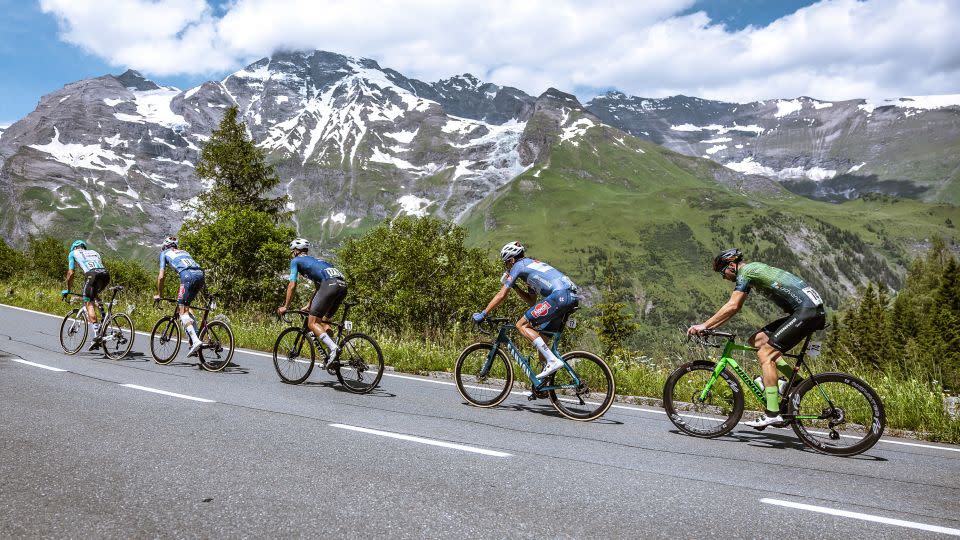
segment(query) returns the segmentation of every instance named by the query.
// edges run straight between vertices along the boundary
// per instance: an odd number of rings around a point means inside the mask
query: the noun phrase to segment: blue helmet
[[[85,240],[81,240],[77,239],[79,240],[74,241],[71,246],[70,251],[72,251],[81,247],[84,249],[88,248],[87,247]]]

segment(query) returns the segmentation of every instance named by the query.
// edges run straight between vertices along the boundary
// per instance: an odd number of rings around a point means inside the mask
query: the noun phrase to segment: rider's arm
[[[747,293],[740,291],[734,291],[731,295],[730,299],[711,317],[702,324],[706,329],[712,329],[721,326],[736,314],[742,307],[747,297]]]
[[[75,260],[72,251],[68,256],[68,271],[66,277],[66,290],[70,291],[74,276]]]
[[[290,281],[287,286],[283,308],[288,308],[291,301],[294,293],[296,289],[297,283],[296,281]]]
[[[162,296],[162,292],[163,288],[165,273],[164,269],[160,269],[157,279],[157,297]]]
[[[484,313],[489,313],[499,305],[506,297],[510,291],[510,287],[504,286],[490,301],[484,311]]]

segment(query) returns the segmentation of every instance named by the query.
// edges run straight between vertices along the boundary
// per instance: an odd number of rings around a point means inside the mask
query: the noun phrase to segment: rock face
[[[782,182],[791,191],[815,198],[836,201],[854,198],[865,192],[879,192],[924,200],[960,203],[960,95],[903,98],[876,103],[860,100],[832,102],[803,97],[790,100],[773,100],[741,104],[678,96],[662,99],[648,99],[611,92],[589,102],[585,107],[604,122],[682,153],[711,159],[741,173],[767,176]]]

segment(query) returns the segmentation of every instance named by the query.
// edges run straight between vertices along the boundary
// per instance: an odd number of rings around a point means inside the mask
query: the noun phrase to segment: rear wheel
[[[552,374],[545,385],[550,386],[565,386],[569,387],[549,390],[549,397],[555,408],[564,416],[571,419],[583,421],[593,420],[605,414],[612,404],[615,396],[615,384],[612,372],[607,364],[594,354],[584,351],[575,351],[563,355],[563,360],[569,365],[576,377],[565,367]]]
[[[380,381],[384,370],[383,354],[377,342],[371,337],[361,333],[355,333],[346,337],[340,346],[337,358],[337,377],[341,384],[350,391],[359,394],[367,393],[376,388]]]
[[[181,330],[176,320],[171,316],[166,316],[157,321],[151,333],[150,340],[150,352],[157,364],[166,365],[172,362],[179,350],[181,345]]]
[[[89,328],[81,309],[72,309],[63,319],[60,328],[60,343],[65,353],[71,355],[76,354],[82,347],[86,339]]]
[[[104,353],[108,358],[115,359],[120,359],[126,356],[132,348],[135,336],[135,332],[131,318],[126,313],[121,313],[111,317],[104,332],[101,347]]]
[[[743,414],[744,400],[740,384],[725,368],[704,397],[703,392],[713,375],[716,364],[706,361],[695,361],[680,366],[669,376],[664,386],[663,403],[668,417],[675,426],[686,434],[703,438],[711,438],[724,435],[735,427]]]
[[[842,373],[820,373],[803,382],[789,397],[789,413],[794,416],[793,428],[798,437],[806,444],[815,450],[827,454],[842,456],[852,456],[870,449],[880,438],[885,427],[885,412],[880,398],[870,386],[858,378]]]
[[[276,372],[284,383],[299,384],[305,381],[312,372],[316,359],[316,351],[312,343],[301,328],[291,327],[282,331],[276,340],[273,351],[273,361]]]
[[[208,371],[215,372],[221,371],[230,364],[234,351],[234,338],[231,327],[225,322],[220,320],[213,320],[204,327],[198,336],[202,344],[198,352],[199,364]]]
[[[473,344],[465,348],[456,362],[454,374],[458,391],[467,402],[479,407],[492,407],[498,405],[507,398],[512,387],[514,376],[512,366],[502,351],[498,347],[494,352],[493,358],[488,367],[487,363],[494,345],[488,342],[482,342]]]

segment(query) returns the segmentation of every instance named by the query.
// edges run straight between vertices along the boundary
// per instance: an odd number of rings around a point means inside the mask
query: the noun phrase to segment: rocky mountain
[[[611,92],[587,102],[586,108],[604,122],[682,153],[712,159],[735,171],[769,177],[780,181],[790,190],[809,197],[832,201],[848,200],[868,191],[924,200],[960,203],[960,95],[915,97],[873,102],[862,99],[836,102],[824,101],[806,97],[745,103],[731,103],[681,96],[659,99],[649,99]]]

